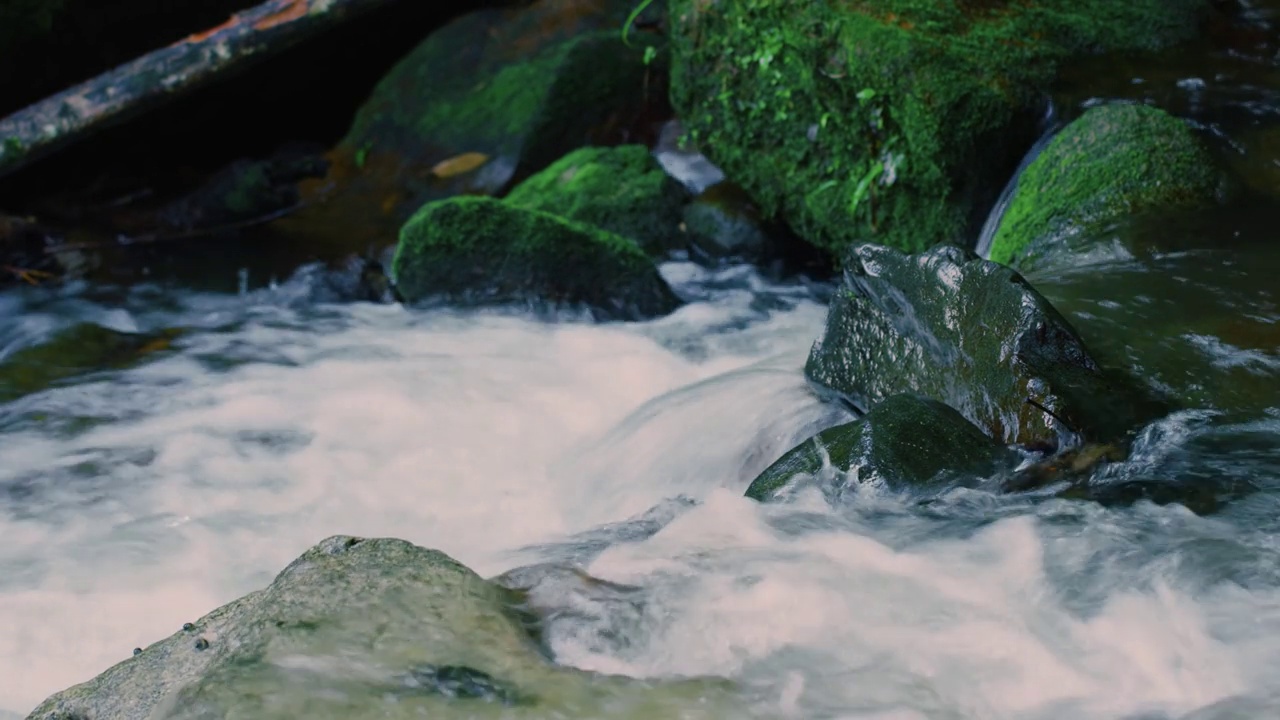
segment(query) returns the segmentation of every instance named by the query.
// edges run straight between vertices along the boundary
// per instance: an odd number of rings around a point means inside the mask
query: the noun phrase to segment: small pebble
[[[133,655],[136,656],[141,654],[143,649],[135,647],[133,650]]]
[[[207,639],[202,637],[197,639],[194,646],[196,650],[201,651],[206,649],[209,647],[209,643]]]
[[[195,627],[193,623],[188,622],[183,624],[182,629],[184,631],[192,631]]]

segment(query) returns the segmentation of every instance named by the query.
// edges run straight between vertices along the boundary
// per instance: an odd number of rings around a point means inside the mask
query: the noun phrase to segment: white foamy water
[[[635,614],[565,622],[608,624],[615,643],[590,642],[590,631],[553,634],[561,662],[629,675],[717,674],[735,678],[782,717],[907,719],[1178,718],[1220,702],[1280,710],[1280,596],[1273,581],[1253,584],[1214,575],[1202,542],[1218,541],[1260,568],[1280,558],[1275,542],[1175,507],[1110,510],[1063,502],[1036,504],[961,491],[924,510],[901,498],[868,494],[853,512],[831,510],[813,493],[788,506],[761,506],[740,496],[754,475],[796,442],[846,417],[809,394],[800,367],[826,316],[821,304],[737,270],[712,276],[687,266],[668,266],[668,275],[707,298],[657,322],[625,325],[550,324],[504,313],[424,313],[367,305],[309,311],[191,297],[177,310],[108,313],[121,324],[181,323],[201,328],[179,339],[174,353],[129,371],[91,378],[0,407],[0,581],[0,709],[20,717],[49,694],[94,675],[216,607],[264,584],[304,549],[330,534],[393,536],[443,550],[487,576],[538,560],[581,561],[594,576],[638,587],[642,600]],[[678,495],[693,500],[655,533],[628,532],[628,521]]]

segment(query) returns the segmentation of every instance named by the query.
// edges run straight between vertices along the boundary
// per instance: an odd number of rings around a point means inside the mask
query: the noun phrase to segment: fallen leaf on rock
[[[437,177],[443,179],[452,177],[472,171],[488,162],[489,156],[476,152],[468,152],[439,162],[431,168],[431,173]]]

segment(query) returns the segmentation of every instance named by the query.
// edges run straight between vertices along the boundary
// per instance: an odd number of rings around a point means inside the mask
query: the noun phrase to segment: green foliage
[[[653,0],[642,0],[631,12],[625,21],[622,32],[622,38],[623,42],[630,46],[629,39],[629,33],[632,26],[639,16],[652,4]],[[650,59],[646,52],[646,65]]]
[[[1025,170],[993,240],[989,259],[1010,264],[1034,243],[1070,232],[1085,231],[1125,215],[1157,209],[1212,203],[1221,178],[1204,146],[1184,122],[1158,109],[1140,105],[1116,104],[1092,108],[1062,131]]]
[[[690,134],[735,181],[744,186],[770,215],[780,215],[805,238],[836,253],[860,241],[876,241],[915,251],[943,241],[961,241],[974,224],[980,197],[998,187],[1030,140],[1038,102],[1063,58],[1097,49],[1128,50],[1158,45],[1190,33],[1203,0],[1140,0],[1130,3],[1095,0],[959,3],[952,0],[884,0],[880,2],[804,3],[769,0],[711,3],[694,0],[672,0],[672,100]]]

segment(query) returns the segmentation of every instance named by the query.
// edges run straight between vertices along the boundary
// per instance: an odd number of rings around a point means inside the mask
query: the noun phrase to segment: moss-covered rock
[[[602,317],[637,319],[666,314],[681,304],[653,263],[631,240],[539,211],[520,208],[492,198],[462,197],[428,203],[404,225],[391,270],[400,293],[409,303],[435,297],[466,304],[498,304],[528,302],[587,306]]]
[[[685,240],[679,228],[681,212],[687,194],[680,184],[665,173],[646,147],[639,145],[608,147],[587,147],[572,152],[514,188],[505,199],[510,204],[527,209],[543,211],[605,230],[632,239],[650,255],[659,255],[684,246]]]
[[[949,404],[995,440],[1047,448],[1076,446],[1082,439],[1107,443],[1124,437],[1142,423],[1166,413],[1167,408],[1140,392],[1134,384],[1099,367],[1072,326],[1015,271],[948,245],[912,257],[884,246],[867,244],[854,249],[844,283],[831,302],[825,334],[812,350],[804,371],[812,382],[865,410],[898,392],[915,392]]]
[[[989,258],[1000,263],[1011,263],[1031,245],[1073,232],[1084,232],[1130,214],[1212,203],[1222,177],[1202,143],[1184,122],[1156,108],[1133,104],[1112,104],[1092,108],[1059,133],[1019,177],[1017,188],[994,236]]]
[[[334,206],[369,206],[397,227],[425,202],[464,193],[495,195],[581,146],[613,144],[655,104],[665,105],[667,53],[653,45],[653,34],[639,34],[627,45],[619,31],[632,6],[629,0],[575,3],[540,0],[510,8],[476,10],[435,31],[390,71],[358,112],[351,129],[332,154],[333,168],[325,200]],[[446,173],[431,170],[463,155],[486,160],[460,173],[454,164]]]
[[[339,536],[325,540],[294,561],[268,586],[220,608],[83,684],[54,695],[32,712],[28,720],[100,720],[250,718],[258,720],[395,720],[426,717],[448,719],[723,717],[752,717],[725,681],[697,680],[651,683],[557,667],[547,660],[525,631],[526,621],[513,610],[516,598],[444,554],[395,539],[367,539]]]
[[[748,189],[768,215],[778,214],[806,239],[837,254],[857,242],[872,241],[915,251],[943,241],[958,242],[975,234],[987,209],[1031,140],[1043,95],[1062,60],[1091,51],[1125,51],[1152,48],[1193,36],[1210,0],[1050,0],[962,2],[958,0],[885,0],[881,2],[705,2],[701,0],[671,0],[672,101],[690,132],[731,179]]]
[[[769,499],[798,475],[822,478],[823,493],[835,501],[853,483],[881,483],[893,490],[934,488],[981,477],[990,473],[1008,452],[952,408],[937,401],[909,394],[901,394],[887,398],[859,420],[829,428],[787,452],[751,483],[745,496],[762,501]]]

